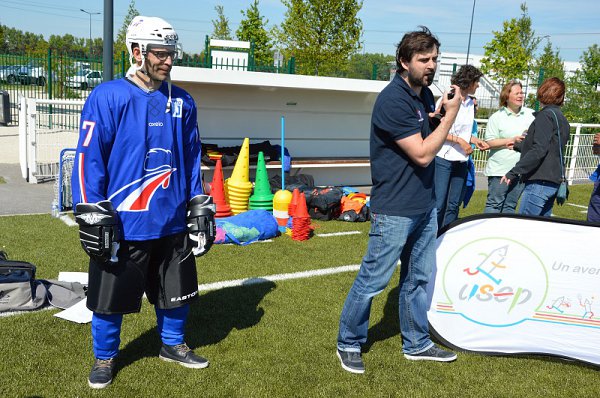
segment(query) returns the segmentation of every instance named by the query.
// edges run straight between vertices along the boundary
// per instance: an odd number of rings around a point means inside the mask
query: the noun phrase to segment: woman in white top
[[[511,149],[515,144],[522,141],[525,133],[534,119],[533,110],[523,106],[524,96],[521,83],[517,80],[511,80],[501,89],[500,100],[501,108],[489,118],[484,138],[490,146],[490,153],[484,173],[488,178],[488,190],[484,213],[514,213],[520,196],[524,188],[524,184],[517,179],[513,179],[509,185],[501,183],[501,179],[507,172],[513,168],[520,158],[520,153]]]
[[[462,65],[451,79],[451,84],[459,86],[461,91],[455,95],[461,95],[461,105],[455,121],[448,134],[445,143],[437,154],[435,160],[435,190],[438,221],[438,228],[441,228],[458,218],[459,206],[462,200],[467,174],[467,160],[472,151],[471,143],[481,150],[489,149],[487,143],[472,135],[475,113],[474,100],[469,96],[474,94],[479,85],[479,80],[484,74],[472,65]]]

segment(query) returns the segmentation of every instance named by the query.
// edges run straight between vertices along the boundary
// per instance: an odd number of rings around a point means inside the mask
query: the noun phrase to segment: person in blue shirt
[[[204,194],[202,185],[200,143],[197,125],[197,110],[193,99],[187,92],[171,84],[170,73],[174,62],[181,52],[177,34],[170,24],[160,18],[136,16],[128,27],[126,41],[130,56],[134,60],[125,78],[102,83],[94,89],[86,101],[81,116],[80,133],[72,179],[74,213],[80,228],[80,243],[90,258],[87,306],[93,313],[91,328],[95,361],[88,379],[90,388],[104,388],[112,382],[119,345],[123,315],[140,311],[144,293],[155,308],[158,331],[162,341],[158,356],[163,360],[177,363],[190,368],[205,368],[209,362],[194,353],[185,343],[184,330],[190,304],[198,295],[195,257],[206,253],[214,240],[215,232],[213,199]]]
[[[382,91],[375,102],[371,120],[370,151],[372,185],[370,205],[372,213],[369,244],[359,271],[345,301],[341,315],[337,340],[337,355],[344,370],[354,373],[365,373],[360,346],[366,344],[372,298],[383,291],[394,273],[399,259],[401,263],[399,302],[400,322],[404,356],[410,360],[454,361],[457,355],[434,346],[429,335],[427,313],[427,287],[435,261],[437,222],[434,188],[434,158],[445,141],[458,112],[461,99],[457,94],[451,101],[444,95],[443,104],[447,112],[436,129],[431,131],[429,117],[435,110],[434,96],[428,87],[433,81],[438,62],[439,41],[425,26],[420,30],[405,34],[397,48],[396,57],[398,72],[390,83]],[[458,86],[451,86],[455,91],[459,92]]]
[[[590,176],[590,180],[594,181],[594,187],[590,198],[587,215],[587,221],[594,222],[600,222],[600,163],[595,172]],[[593,140],[593,145],[592,150],[595,155],[600,155],[600,131],[594,135]]]

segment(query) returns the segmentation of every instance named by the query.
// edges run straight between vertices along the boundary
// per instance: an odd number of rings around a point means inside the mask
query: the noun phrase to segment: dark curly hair
[[[461,90],[465,90],[475,82],[479,81],[483,74],[479,69],[471,65],[462,65],[458,70],[451,78],[451,84],[459,86]]]

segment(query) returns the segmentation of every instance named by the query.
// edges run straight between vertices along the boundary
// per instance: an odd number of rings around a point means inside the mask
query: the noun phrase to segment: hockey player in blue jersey
[[[170,24],[160,18],[136,16],[128,27],[126,41],[132,64],[125,78],[101,84],[92,91],[83,108],[72,185],[75,216],[80,228],[80,242],[90,258],[87,306],[93,312],[92,336],[95,361],[88,379],[91,388],[104,388],[112,382],[119,345],[123,314],[139,312],[144,294],[155,307],[158,331],[162,341],[159,358],[191,368],[205,368],[209,361],[195,354],[185,343],[184,330],[190,302],[198,297],[195,257],[207,253],[215,237],[214,208],[211,198],[203,193],[201,177],[201,159],[196,107],[191,95],[171,84],[170,75],[173,64],[181,52],[177,34]]]

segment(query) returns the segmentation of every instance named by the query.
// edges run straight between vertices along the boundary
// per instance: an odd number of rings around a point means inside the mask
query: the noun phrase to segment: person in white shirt
[[[474,144],[478,150],[486,150],[490,147],[486,142],[472,135],[475,112],[474,102],[470,95],[474,94],[478,87],[482,72],[472,65],[462,65],[451,79],[451,84],[456,85],[460,88],[460,92],[454,93],[461,96],[461,104],[456,119],[447,136],[444,144],[437,154],[435,160],[435,190],[438,224],[438,230],[458,218],[459,208],[462,198],[468,170],[467,161],[473,150],[470,144]]]

